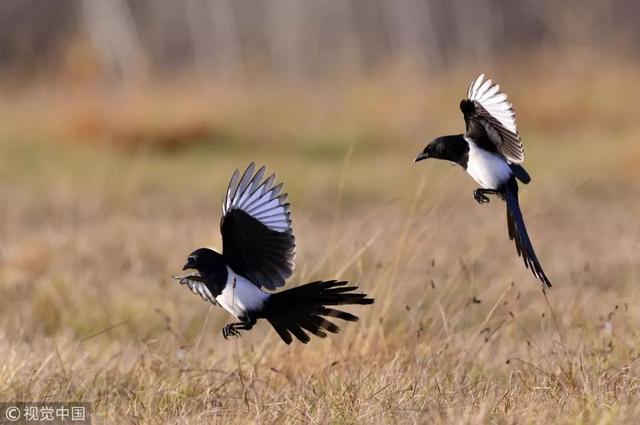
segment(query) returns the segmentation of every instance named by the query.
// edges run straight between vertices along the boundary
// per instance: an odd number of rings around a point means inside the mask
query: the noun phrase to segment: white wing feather
[[[261,167],[254,175],[255,164],[251,163],[240,178],[238,170],[233,174],[222,209],[223,216],[233,209],[240,209],[259,221],[270,229],[279,232],[285,232],[291,229],[291,224],[289,208],[286,202],[286,195],[279,195],[282,189],[282,184],[273,186],[275,175],[269,176],[266,180],[262,181],[265,171],[265,166]]]
[[[470,86],[468,92],[468,99],[476,101],[507,130],[517,135],[516,120],[515,113],[512,107],[512,104],[507,101],[507,95],[500,91],[499,84],[493,84],[491,79],[484,80],[484,74],[480,74],[477,78]]]

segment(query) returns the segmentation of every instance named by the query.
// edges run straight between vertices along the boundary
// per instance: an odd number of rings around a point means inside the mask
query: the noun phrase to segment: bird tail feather
[[[316,281],[270,295],[265,306],[265,317],[285,343],[290,344],[293,340],[292,335],[302,342],[307,343],[310,339],[308,332],[322,338],[326,337],[328,333],[338,333],[340,328],[324,317],[333,317],[343,320],[353,322],[358,321],[358,316],[333,308],[333,306],[344,305],[362,305],[373,304],[374,300],[363,293],[351,293],[358,288],[354,286],[346,286],[348,282],[332,280],[330,281]]]
[[[539,279],[547,288],[552,286],[542,267],[539,262],[527,232],[522,213],[519,204],[517,183],[512,179],[506,186],[504,195],[507,207],[507,217],[508,231],[510,239],[515,241],[517,252],[520,257],[522,257],[525,267],[529,268],[537,279]]]

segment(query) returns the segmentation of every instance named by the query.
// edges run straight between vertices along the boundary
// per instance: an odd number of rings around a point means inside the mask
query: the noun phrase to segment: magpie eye
[[[194,256],[189,256],[188,259],[188,263],[193,264],[194,264],[198,261],[196,261],[196,257]]]

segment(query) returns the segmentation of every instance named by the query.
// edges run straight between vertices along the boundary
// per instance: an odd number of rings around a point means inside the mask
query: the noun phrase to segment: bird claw
[[[478,190],[475,190],[474,193],[474,197],[476,201],[480,204],[485,204],[490,202],[490,200],[485,194]]]
[[[228,324],[224,326],[222,330],[222,334],[225,340],[226,340],[231,336],[240,336],[240,331],[236,330],[233,324]]]

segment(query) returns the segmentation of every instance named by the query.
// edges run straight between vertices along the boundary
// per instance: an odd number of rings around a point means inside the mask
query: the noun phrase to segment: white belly
[[[512,173],[508,163],[501,157],[478,147],[473,141],[466,139],[470,147],[467,165],[467,172],[482,188],[491,189],[496,189],[509,180]]]
[[[237,318],[244,316],[247,311],[253,311],[260,310],[269,295],[252,283],[243,277],[236,274],[227,266],[228,274],[227,284],[221,293],[215,298],[218,304]]]

